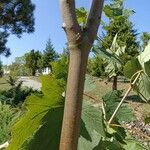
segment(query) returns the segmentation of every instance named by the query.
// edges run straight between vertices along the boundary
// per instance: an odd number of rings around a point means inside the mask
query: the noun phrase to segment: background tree
[[[104,33],[102,38],[100,38],[101,40],[99,41],[102,48],[107,49],[108,49],[111,47],[113,39],[117,33],[117,42],[120,47],[126,46],[126,49],[124,55],[122,56],[122,60],[125,61],[125,62],[138,55],[139,42],[137,42],[137,31],[132,28],[134,27],[133,25],[129,18],[134,12],[133,10],[128,9],[124,8],[124,0],[114,0],[109,3],[110,4],[105,5],[104,10],[104,12],[106,16],[109,20],[109,22],[108,24],[104,24],[103,27],[104,31],[102,32]]]
[[[91,74],[93,76],[100,77],[104,77],[105,75],[105,68],[104,61],[100,56],[96,56],[96,54],[94,57],[90,58],[88,62],[87,73]]]
[[[150,42],[150,33],[144,32],[143,33],[141,37],[143,50],[145,47],[146,45],[147,47],[149,40]]]
[[[103,50],[110,49],[111,49],[114,38],[117,34],[117,38],[116,42],[120,48],[126,46],[125,51],[118,57],[121,57],[122,63],[125,65],[127,61],[131,60],[132,58],[137,56],[139,52],[139,42],[137,42],[137,31],[133,29],[133,25],[129,18],[134,12],[133,10],[128,9],[124,8],[124,0],[114,0],[109,3],[110,4],[105,5],[104,10],[104,12],[109,21],[108,25],[103,22],[103,36],[98,38],[98,42],[96,47],[94,48],[97,48],[96,52],[99,49],[105,49]],[[116,74],[113,76],[110,77],[113,78],[113,90],[116,90],[117,88],[117,76],[123,74],[123,70],[118,71],[117,69],[117,74]]]
[[[43,66],[43,68],[50,67],[51,67],[50,63],[56,60],[57,60],[57,59],[59,56],[54,49],[53,45],[52,44],[50,38],[47,42],[46,47],[43,53],[42,62],[41,62]]]
[[[35,76],[36,71],[39,69],[40,69],[38,65],[38,62],[41,58],[41,53],[39,51],[31,50],[31,52],[27,53],[25,57],[27,58],[25,58],[26,62],[26,67],[28,67],[32,76]]]
[[[0,54],[2,54],[2,53],[6,56],[7,56],[11,53],[10,52],[9,48],[6,47],[7,39],[9,35],[10,34],[14,34],[20,37],[23,32],[25,32],[29,33],[34,31],[34,18],[33,14],[35,7],[32,3],[31,0],[1,0],[0,3]]]
[[[16,57],[14,62],[10,65],[9,64],[10,75],[15,76],[26,76],[30,75],[30,71],[28,67],[26,65],[26,54],[20,57]]]
[[[84,85],[86,69],[88,57],[89,52],[92,46],[96,36],[98,30],[99,24],[101,18],[101,14],[103,5],[103,0],[93,0],[92,3],[91,9],[86,21],[85,27],[81,27],[80,24],[77,19],[75,5],[75,0],[61,0],[61,8],[63,19],[63,27],[66,33],[68,41],[69,55],[69,69],[67,83],[67,84],[64,113],[62,129],[60,145],[60,150],[71,150],[69,149],[75,150],[77,149],[80,126],[81,114]]]

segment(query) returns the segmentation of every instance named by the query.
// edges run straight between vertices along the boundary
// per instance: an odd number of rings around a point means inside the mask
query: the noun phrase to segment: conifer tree
[[[46,44],[46,47],[44,51],[42,60],[43,66],[43,68],[47,67],[51,67],[50,62],[52,62],[56,60],[57,60],[58,56],[59,57],[54,48],[52,44],[50,39],[49,39]]]
[[[129,9],[124,8],[124,0],[113,0],[112,2],[104,6],[104,12],[106,16],[109,20],[109,23],[103,25],[104,33],[104,34],[101,41],[100,42],[101,47],[105,49],[109,49],[116,34],[117,34],[117,43],[118,43],[120,47],[126,46],[125,54],[122,56],[122,60],[125,62],[138,55],[139,42],[137,42],[137,32],[134,28],[134,27],[133,23],[129,20],[129,18],[133,13],[134,15],[134,11]]]
[[[6,56],[10,55],[10,49],[6,47],[7,39],[10,34],[14,34],[18,36],[19,38],[24,32],[29,33],[30,33],[34,31],[34,16],[33,14],[35,7],[32,3],[31,0],[0,0],[0,54],[4,54]]]

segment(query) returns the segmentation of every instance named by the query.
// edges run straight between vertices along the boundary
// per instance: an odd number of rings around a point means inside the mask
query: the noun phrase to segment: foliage
[[[87,69],[87,73],[93,76],[100,77],[105,76],[105,67],[103,59],[99,56],[95,56],[95,57],[89,59]]]
[[[39,96],[33,94],[28,97],[24,105],[27,110],[24,114],[13,127],[12,132],[12,140],[7,150],[14,149],[18,150],[22,148],[30,150],[34,149],[38,150],[57,149],[59,148],[59,144],[61,127],[63,114],[63,106],[64,98],[62,97],[62,93],[64,90],[64,85],[60,79],[57,79],[53,76],[48,75],[42,77],[42,89],[43,95],[37,95]],[[107,126],[104,121],[102,112],[100,108],[93,106],[91,102],[89,102],[85,99],[83,102],[83,106],[81,126],[80,135],[79,139],[78,150],[99,150],[97,149],[107,150],[105,149],[112,150],[113,147],[115,150],[119,150],[123,149],[128,150],[128,146],[135,148],[133,149],[139,148],[139,150],[147,150],[141,146],[136,141],[132,140],[127,137],[123,128],[119,127],[115,127],[111,128]],[[109,93],[104,97],[106,104],[106,110],[111,110],[113,103],[117,104],[122,92],[115,91],[111,93]],[[133,116],[131,111],[125,104],[120,110],[119,114],[117,116],[116,120],[120,120],[119,121],[131,119]],[[112,102],[110,103],[111,98],[113,98]],[[125,106],[128,108],[124,110]],[[108,111],[109,115],[111,113]],[[113,108],[115,107],[113,104]]]
[[[79,7],[81,8],[76,9],[77,20],[80,25],[84,28],[86,24],[87,18],[87,12],[84,7]]]
[[[26,59],[25,61],[26,54],[20,57],[16,57],[14,62],[10,65],[9,64],[10,75],[13,76],[25,76],[30,75],[30,71],[29,68],[27,68],[26,64],[25,66],[26,62]]]
[[[50,148],[51,149],[58,149],[59,145],[59,141],[61,128],[61,124],[63,115],[63,98],[60,94],[64,91],[64,87],[61,86],[61,81],[51,76],[46,76],[42,78],[42,82],[43,88],[42,86],[43,95],[41,96],[31,95],[27,100],[25,104],[27,111],[19,121],[13,128],[12,133],[12,141],[8,149],[20,149],[22,145],[23,146],[27,147],[27,149],[33,149],[33,147],[38,150]],[[83,108],[83,113],[82,118],[83,120],[81,124],[81,135],[79,139],[79,149],[84,149],[84,142],[86,142],[87,141],[90,145],[90,147],[95,147],[94,143],[98,143],[101,136],[105,136],[104,128],[103,127],[103,123],[101,119],[102,117],[102,113],[95,108],[89,103],[84,103]],[[96,134],[98,139],[93,143],[93,138],[95,138],[94,132],[99,132]],[[91,123],[91,119],[93,120]],[[20,139],[20,135],[22,135],[21,137]],[[92,142],[93,146],[91,144]],[[50,93],[48,92],[51,91]],[[93,137],[90,136],[92,135]]]
[[[138,55],[138,50],[139,44],[137,41],[136,37],[137,33],[136,30],[133,29],[133,25],[129,20],[129,16],[131,16],[134,12],[133,10],[127,9],[124,8],[124,0],[114,0],[104,6],[104,12],[106,16],[109,20],[109,23],[103,26],[104,32],[103,32],[104,34],[102,38],[100,37],[101,40],[98,40],[98,44],[101,48],[105,49],[109,49],[116,34],[117,34],[117,42],[120,47],[126,46],[125,53],[126,54],[122,55],[122,61],[125,62]]]
[[[0,101],[0,144],[3,144],[1,143],[6,142],[6,140],[10,139],[10,131],[11,123],[10,123],[12,120],[14,116],[14,112],[11,108],[10,105],[2,104]]]
[[[58,55],[54,49],[50,39],[49,39],[46,44],[46,47],[43,53],[43,55],[41,61],[42,61],[41,64],[42,68],[51,67],[50,63],[58,59],[59,56]]]
[[[103,100],[104,104],[106,107],[105,109],[106,113],[106,118],[107,120],[110,119],[111,116],[115,110],[118,105],[120,101],[121,96],[123,92],[124,91],[110,91],[112,92],[108,92],[104,97],[103,95]],[[120,123],[122,123],[122,121],[129,122],[133,121],[135,118],[133,112],[131,108],[129,108],[127,104],[123,104],[117,114],[115,119]]]
[[[51,149],[57,149],[59,140],[60,130],[58,127],[61,123],[63,111],[63,104],[62,106],[63,100],[62,93],[65,89],[61,86],[61,82],[50,76],[46,76],[42,78],[42,89],[43,95],[39,96],[35,95],[34,94],[27,98],[25,105],[28,111],[27,112],[19,121],[13,128],[12,133],[12,140],[11,144],[8,149],[20,149],[23,144],[28,141],[29,138],[32,138],[33,133],[35,136],[29,143],[29,148],[27,149],[32,149],[33,144],[35,141],[38,149],[45,149],[49,147]],[[50,136],[50,138],[46,138],[44,137]],[[46,140],[41,140],[39,138],[44,139]],[[47,126],[49,129],[51,130],[47,130]],[[55,135],[55,140],[53,140]],[[39,141],[40,140],[40,144],[39,142],[36,142]],[[41,143],[42,141],[45,143]],[[21,134],[21,139],[20,137]]]
[[[16,34],[17,36],[21,36],[22,33],[25,32],[29,33],[34,31],[34,19],[33,12],[35,8],[36,7],[32,4],[31,0],[23,0],[25,1],[19,0],[6,0],[8,1],[2,0],[0,3],[0,41],[0,54],[2,53],[7,56],[11,53],[10,52],[9,48],[6,47],[7,39],[10,33],[11,34]]]
[[[30,72],[29,68],[26,68],[28,67],[24,65],[26,64],[22,65],[18,64],[15,62],[13,62],[10,66],[9,64],[10,75],[13,76],[26,76],[30,75]]]
[[[19,104],[22,104],[26,98],[28,96],[32,93],[36,93],[34,94],[38,93],[36,94],[40,93],[40,92],[32,90],[31,88],[22,88],[21,85],[22,87],[22,82],[18,81],[18,79],[11,76],[10,75],[8,80],[7,78],[7,82],[9,83],[10,87],[8,90],[4,90],[0,91],[0,101],[3,103],[11,104],[11,105],[15,106]]]
[[[125,48],[126,48],[125,46],[121,47],[118,45],[117,40],[117,36],[118,38],[117,34],[116,34],[113,40],[111,47],[108,49],[106,49],[106,50],[101,47],[98,46],[98,45],[93,48],[93,50],[96,55],[96,56],[103,57],[103,61],[105,65],[104,64],[105,68],[105,72],[106,74],[109,78],[109,79],[113,78],[113,83],[112,88],[113,90],[117,90],[117,77],[118,75],[122,75],[123,73],[122,74],[123,67],[125,63],[125,62],[122,61],[122,57],[125,53]]]
[[[118,37],[116,34],[113,40],[112,44],[110,48],[105,50],[103,49],[99,49],[95,48],[94,50],[96,54],[104,57],[104,60],[106,64],[105,69],[105,71],[109,77],[110,78],[112,78],[114,76],[120,75],[118,74],[122,71],[122,67],[124,64],[121,58],[122,55],[124,55],[125,49],[127,47],[123,46],[125,47],[119,47],[119,46],[117,42],[117,37]]]
[[[9,35],[9,34],[5,32],[1,32],[0,30],[0,54],[2,54],[7,57],[11,54],[10,51],[10,49],[6,47],[7,39]]]
[[[147,149],[140,145],[140,143],[130,137],[122,126],[122,122],[128,122],[128,123],[134,120],[135,118],[132,110],[127,104],[123,104],[120,108],[115,117],[113,121],[113,124],[110,124],[110,126],[106,125],[107,138],[105,140],[101,140],[100,145],[99,143],[99,148],[104,149],[113,150],[123,150],[134,149],[145,150]],[[118,105],[120,101],[121,96],[123,91],[110,91],[112,92],[108,92],[105,96],[103,96],[104,107],[106,118],[106,120],[110,119],[111,116],[114,111]]]
[[[137,58],[130,60],[132,61],[127,62],[127,63],[124,68],[124,75],[125,73],[126,77],[131,78],[137,72],[141,70],[143,70],[143,72],[141,72],[141,77],[140,75],[139,79],[133,87],[133,88],[141,97],[144,101],[149,101],[150,99],[150,66],[149,68],[150,64],[150,56],[149,52],[150,48],[150,43],[144,48],[146,49],[142,52],[141,53]]]
[[[41,58],[41,53],[39,51],[31,50],[31,52],[27,53],[25,58],[26,62],[26,64],[25,64],[27,68],[31,69],[30,70],[31,75],[34,76],[35,76],[36,71],[39,69],[38,62]]]
[[[147,46],[149,41],[150,41],[150,33],[144,32],[143,33],[141,37],[143,50],[146,46]]]
[[[55,61],[51,63],[52,67],[52,72],[55,77],[55,78],[60,79],[64,79],[64,81],[67,81],[68,68],[68,64],[67,57],[64,55],[62,55],[59,60]]]

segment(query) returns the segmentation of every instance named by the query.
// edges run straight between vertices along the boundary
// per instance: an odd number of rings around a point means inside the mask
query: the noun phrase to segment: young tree
[[[54,49],[50,39],[47,41],[46,47],[44,51],[42,60],[43,68],[50,67],[51,67],[50,62],[55,61],[58,57],[58,55]]]
[[[104,10],[104,12],[106,16],[109,20],[109,23],[103,25],[104,33],[103,37],[100,37],[98,44],[100,49],[110,49],[113,40],[116,35],[117,35],[117,44],[121,47],[126,46],[126,47],[125,51],[121,57],[122,57],[122,60],[123,64],[132,59],[132,58],[137,56],[139,52],[138,53],[139,46],[139,42],[137,42],[137,31],[133,29],[133,25],[129,18],[134,12],[133,10],[128,9],[124,8],[124,0],[114,0],[109,3],[110,4],[105,5]],[[113,90],[117,90],[117,76],[123,71],[119,72],[114,76],[113,77]]]
[[[101,15],[103,4],[103,0],[93,0],[90,12],[88,16],[86,24],[84,28],[82,28],[79,24],[77,20],[75,5],[75,0],[61,0],[61,8],[63,19],[63,27],[66,33],[68,41],[69,55],[69,68],[66,93],[65,105],[63,122],[62,129],[60,145],[60,150],[75,150],[77,149],[80,126],[81,113],[84,85],[86,69],[88,57],[89,52],[92,46],[96,36],[98,29],[101,17]]]
[[[28,67],[27,69],[26,62],[26,53],[25,55],[18,57],[16,57],[14,62],[10,65],[9,66],[10,74],[13,76],[26,76],[30,75],[30,72]]]
[[[31,52],[26,54],[26,65],[30,70],[31,75],[34,76],[35,76],[36,71],[39,69],[38,62],[41,58],[41,53],[39,51],[31,50]]]
[[[133,10],[128,9],[124,8],[124,0],[113,0],[110,4],[106,5],[105,4],[104,11],[105,15],[107,16],[109,20],[109,24],[107,24],[103,26],[105,34],[104,35],[102,39],[103,42],[100,42],[100,43],[104,49],[108,49],[111,47],[112,43],[113,40],[117,33],[117,42],[120,47],[126,46],[125,54],[122,57],[123,61],[127,62],[129,60],[133,57],[137,56],[138,54],[139,42],[137,42],[137,31],[133,29],[133,25],[129,18],[134,12]]]
[[[6,56],[7,56],[11,53],[10,52],[9,48],[6,47],[7,39],[9,35],[10,34],[14,34],[20,37],[23,32],[25,32],[29,33],[34,31],[34,21],[33,12],[35,8],[36,7],[32,4],[31,0],[1,0],[0,3],[0,54],[2,54],[2,53]]]

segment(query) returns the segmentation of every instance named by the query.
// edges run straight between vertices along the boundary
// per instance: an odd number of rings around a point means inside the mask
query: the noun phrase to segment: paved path
[[[41,90],[41,83],[38,81],[31,79],[29,78],[31,77],[21,77],[20,76],[19,81],[23,81],[22,86],[25,86],[31,88],[35,90]]]

